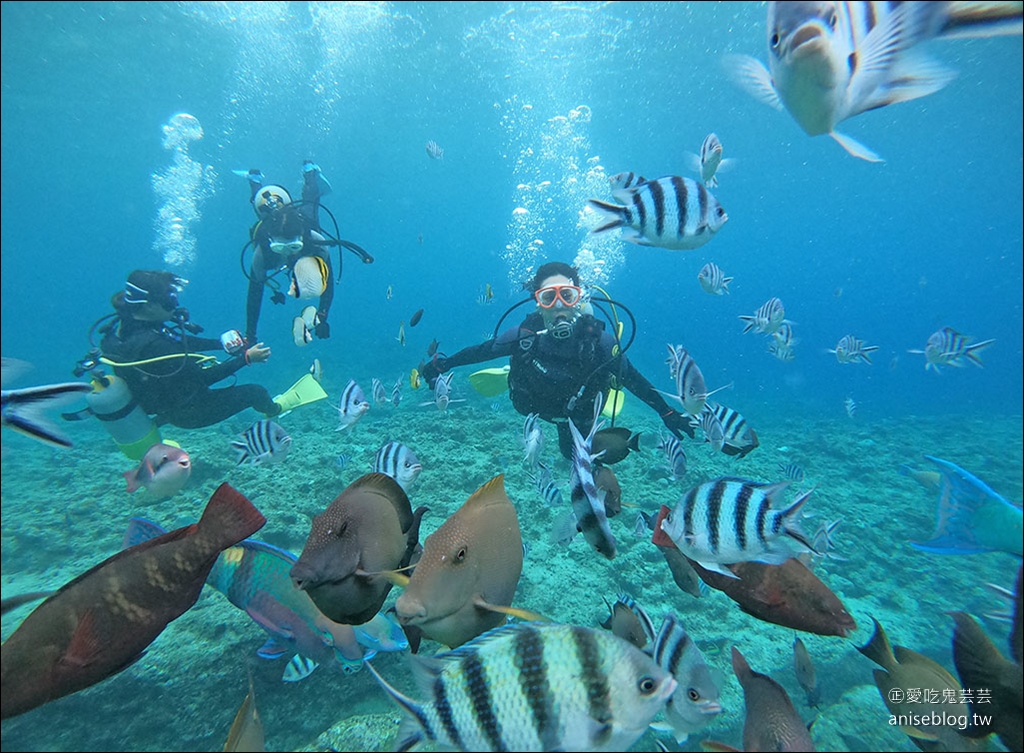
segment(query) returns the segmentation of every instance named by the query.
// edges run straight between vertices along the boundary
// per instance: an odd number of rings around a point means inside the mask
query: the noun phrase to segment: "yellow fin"
[[[508,390],[508,376],[510,367],[507,365],[500,368],[489,368],[475,372],[468,377],[469,384],[480,394],[485,397],[493,397],[501,394]]]
[[[291,387],[283,393],[272,399],[281,406],[283,412],[289,411],[300,406],[326,398],[327,394],[323,389],[312,373],[306,373]]]
[[[544,622],[553,622],[550,618],[534,611],[515,607],[490,604],[478,599],[474,604],[480,608],[518,618],[522,620]]]
[[[618,416],[622,409],[625,399],[625,391],[620,389],[610,388],[602,410],[602,415],[609,418],[614,418]]]

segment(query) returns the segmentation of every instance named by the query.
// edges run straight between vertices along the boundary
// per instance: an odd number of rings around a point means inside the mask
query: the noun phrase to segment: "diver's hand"
[[[277,291],[272,294],[270,299],[273,304],[282,305],[286,303],[286,297],[284,293],[280,291]]]
[[[427,383],[431,390],[434,388],[434,384],[437,378],[448,370],[446,357],[435,355],[429,362],[421,362],[418,368],[419,374]]]
[[[271,355],[271,349],[268,347],[264,347],[264,343],[260,342],[245,351],[246,364],[261,363],[267,362]]]
[[[679,439],[682,439],[683,432],[692,439],[695,437],[695,431],[690,422],[689,417],[675,410],[671,410],[670,412],[662,416],[662,420],[667,429]]]

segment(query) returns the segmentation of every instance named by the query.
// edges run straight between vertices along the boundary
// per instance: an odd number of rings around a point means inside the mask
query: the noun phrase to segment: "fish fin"
[[[702,749],[706,751],[716,751],[722,753],[741,753],[740,749],[738,749],[721,742],[713,740],[702,740],[701,745]]]
[[[137,481],[137,474],[136,469],[122,473],[127,483],[127,493],[133,493],[142,487]]]
[[[282,675],[282,682],[297,682],[309,676],[320,664],[314,660],[297,654],[288,662]]]
[[[625,207],[596,199],[588,199],[588,203],[593,209],[601,214],[605,223],[590,230],[590,234],[596,234],[620,227],[625,226],[628,211]]]
[[[253,534],[265,525],[266,519],[245,496],[236,490],[225,481],[213,493],[199,521],[196,525],[198,535],[202,536],[207,535],[221,544],[220,548],[226,548]]]
[[[275,638],[271,637],[256,652],[260,658],[270,660],[277,659],[287,653],[288,649],[280,644]]]
[[[851,155],[858,158],[869,162],[880,163],[886,161],[873,151],[853,138],[834,130],[828,133],[844,150]]]
[[[79,619],[65,652],[60,661],[64,664],[70,665],[78,669],[88,666],[97,658],[103,648],[103,644],[96,632],[95,611],[91,608],[86,610]]]
[[[899,6],[878,23],[859,43],[849,58],[848,64],[851,69],[851,75],[841,113],[837,114],[836,123],[873,107],[867,106],[880,86],[884,85],[888,76],[903,52],[909,47],[912,18],[911,11],[906,4]]]
[[[269,632],[286,640],[294,640],[294,632],[288,625],[280,623],[266,616],[254,606],[251,601],[244,611],[261,627]]]
[[[932,94],[942,89],[956,77],[955,72],[927,56],[919,53],[905,53],[894,65],[886,80],[878,85],[874,91],[864,99],[863,104],[857,108],[857,114],[896,103],[909,101]]]
[[[360,577],[371,578],[379,577],[387,580],[393,584],[403,588],[407,586],[411,577],[406,575],[395,570],[372,572],[356,569],[355,574]]]
[[[874,632],[868,643],[856,649],[863,655],[886,670],[891,671],[897,668],[897,662],[887,635],[882,626],[873,616]]]
[[[1024,30],[1024,24],[1019,3],[960,1],[948,2],[948,13],[943,27],[938,32],[944,38],[985,38],[997,36],[1020,36]]]
[[[963,355],[974,364],[979,367],[985,366],[975,351],[979,351],[991,345],[995,342],[995,339],[990,339],[967,346]]]
[[[784,109],[769,72],[761,61],[747,55],[726,55],[722,60],[727,74],[734,83],[758,100],[780,111]]]
[[[692,560],[706,570],[717,573],[730,578],[739,580],[740,578],[723,564],[714,562],[706,562],[694,559],[696,560]]]
[[[41,441],[65,447],[71,447],[73,442],[53,425],[44,414],[44,410],[64,405],[76,399],[83,393],[91,392],[92,388],[90,384],[79,382],[46,385],[16,390],[5,393],[3,420],[4,425]]]
[[[551,619],[537,612],[530,610],[508,606],[490,604],[479,598],[474,601],[476,607],[490,611],[518,618],[527,621],[552,622]]]

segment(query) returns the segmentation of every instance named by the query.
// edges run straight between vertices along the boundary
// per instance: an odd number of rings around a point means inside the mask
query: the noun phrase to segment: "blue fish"
[[[939,554],[967,554],[991,551],[1002,551],[1021,557],[1023,546],[1022,509],[1004,498],[979,479],[953,463],[930,456],[924,456],[938,467],[940,476],[937,526],[932,538],[923,543],[911,542],[916,549]]]

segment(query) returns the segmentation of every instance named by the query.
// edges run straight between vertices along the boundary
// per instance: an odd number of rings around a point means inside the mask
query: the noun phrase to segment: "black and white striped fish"
[[[789,480],[799,483],[803,481],[805,477],[804,469],[799,465],[795,463],[780,463],[778,467],[779,473]]]
[[[779,110],[786,109],[809,136],[828,134],[851,155],[872,162],[883,161],[874,151],[834,129],[840,122],[867,111],[929,95],[943,88],[955,75],[925,55],[917,45],[934,37],[981,37],[1021,33],[1021,2],[769,2],[767,19],[768,67],[749,56],[729,56],[725,63],[734,80],[757,99]]]
[[[538,413],[530,413],[525,420],[523,430],[524,457],[523,462],[531,468],[537,468],[544,446],[544,435],[541,427]]]
[[[389,685],[370,663],[365,664],[406,717],[399,729],[395,750],[408,750],[422,740],[434,741],[441,747],[467,751],[543,751],[558,750],[625,751],[645,732],[648,724],[665,705],[677,686],[676,680],[645,653],[609,632],[579,626],[532,622],[505,625],[489,631],[449,653],[433,657],[411,655],[414,676],[426,701],[416,701]]]
[[[785,322],[785,310],[780,298],[772,297],[767,301],[751,316],[740,315],[739,318],[747,323],[742,333],[746,334],[751,331],[763,334],[775,334]]]
[[[430,140],[426,143],[425,148],[426,152],[431,159],[438,160],[442,160],[444,156],[444,149],[437,144],[434,140]]]
[[[739,478],[721,477],[688,490],[661,524],[662,529],[685,555],[709,570],[735,578],[723,565],[752,561],[778,565],[802,551],[813,550],[813,546],[799,524],[800,510],[813,490],[801,493],[785,510],[772,510],[772,504],[791,483],[787,481],[775,484],[764,484]]]
[[[354,380],[350,379],[343,391],[340,399],[338,409],[340,422],[334,431],[340,431],[344,429],[349,429],[371,408],[361,388]]]
[[[398,407],[402,398],[402,386],[403,378],[399,377],[393,387],[391,393],[390,401],[394,407]]]
[[[689,735],[698,731],[709,724],[723,710],[719,700],[723,677],[721,672],[708,668],[702,653],[674,615],[668,614],[664,619],[654,643],[652,657],[659,666],[671,673],[678,683],[677,689],[664,710],[668,727],[679,743],[685,742]],[[653,724],[652,728],[661,729],[661,725]]]
[[[697,416],[690,419],[691,426],[701,429],[704,435],[706,443],[710,443],[715,452],[719,452],[723,450],[725,438],[724,428],[717,414],[716,414],[707,403],[701,413]]]
[[[561,507],[562,503],[562,495],[560,489],[554,481],[549,467],[542,462],[537,463],[538,472],[536,476],[529,474],[531,479],[535,482],[536,488],[544,500],[547,507]]]
[[[687,458],[681,441],[673,435],[667,434],[662,436],[657,448],[664,453],[667,466],[669,470],[671,480],[678,481],[685,475],[687,468]]]
[[[632,172],[622,172],[609,177],[612,191],[631,188],[647,182],[644,177]]]
[[[859,362],[871,364],[870,352],[871,353],[879,349],[879,346],[867,346],[862,340],[858,339],[852,335],[845,335],[838,342],[835,349],[830,349],[829,352],[835,354],[838,362],[842,364]]]
[[[858,405],[850,395],[844,400],[844,407],[847,414],[850,419],[854,418],[858,409]]]
[[[713,262],[708,262],[701,269],[698,275],[698,280],[704,291],[710,294],[721,296],[729,293],[728,284],[735,278],[725,276],[724,272]]]
[[[373,399],[375,405],[381,406],[388,402],[387,396],[385,390],[381,381],[374,376],[371,383],[371,391]]]
[[[238,454],[236,465],[240,465],[247,461],[254,465],[279,463],[286,458],[291,446],[292,439],[280,425],[268,419],[261,419],[248,428],[239,440],[235,440],[231,444]]]
[[[697,248],[708,242],[728,220],[728,215],[715,198],[703,185],[692,179],[676,176],[667,176],[629,188],[617,189],[612,194],[617,204],[589,198],[588,205],[604,216],[604,222],[590,232],[595,234],[622,227],[622,240],[645,246],[654,246],[672,250],[688,250]]]
[[[715,133],[710,133],[703,140],[699,156],[688,152],[687,157],[691,168],[699,175],[706,186],[712,188],[718,186],[717,174],[730,168],[735,162],[731,159],[723,159],[723,148],[720,140]]]
[[[910,353],[924,354],[926,358],[925,370],[932,369],[939,373],[939,366],[963,367],[968,361],[979,367],[985,366],[977,353],[994,343],[994,338],[971,344],[972,337],[961,334],[948,326],[930,335],[924,350],[909,350]]]
[[[395,441],[391,441],[382,446],[375,455],[373,468],[374,472],[385,474],[396,480],[403,489],[408,492],[422,470],[422,466],[416,455],[408,446]]]
[[[583,534],[587,542],[597,551],[610,560],[614,559],[617,551],[615,538],[610,530],[605,507],[605,490],[597,488],[593,475],[592,441],[595,434],[604,424],[600,419],[603,400],[600,394],[595,400],[594,422],[588,435],[584,438],[570,418],[568,422],[573,439],[571,475],[570,473],[571,501],[578,528]]]
[[[737,411],[721,404],[708,401],[707,410],[712,411],[723,429],[723,444],[721,450],[725,454],[741,458],[759,446],[759,441],[755,431],[748,425],[744,417]]]

